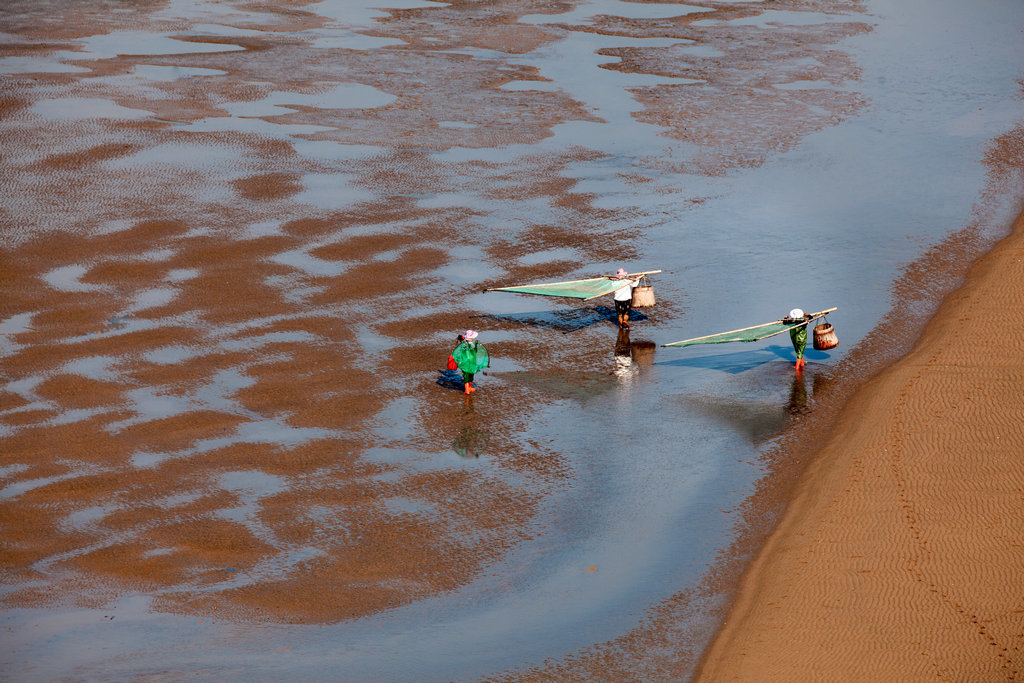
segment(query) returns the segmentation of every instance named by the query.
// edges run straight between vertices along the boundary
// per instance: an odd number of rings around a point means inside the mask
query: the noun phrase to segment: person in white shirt
[[[619,289],[613,293],[615,311],[617,316],[619,328],[630,328],[629,319],[632,299],[633,289],[638,286],[640,278],[638,277],[632,280],[630,284]],[[613,279],[622,279],[628,276],[627,270],[619,267]]]

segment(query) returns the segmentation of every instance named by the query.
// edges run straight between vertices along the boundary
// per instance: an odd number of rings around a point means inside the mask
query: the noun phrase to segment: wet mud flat
[[[484,298],[483,287],[597,272],[679,255],[666,245],[667,226],[727,191],[715,184],[795,148],[802,139],[863,112],[869,100],[850,85],[861,73],[842,41],[869,33],[873,21],[861,3],[485,3],[392,2],[389,10],[354,9],[345,3],[290,3],[285,9],[234,3],[138,3],[112,11],[107,3],[15,2],[0,10],[0,131],[3,135],[0,288],[2,604],[18,629],[3,650],[16,669],[31,671],[33,609],[75,620],[121,613],[179,615],[159,626],[185,647],[197,624],[252,627],[238,638],[264,654],[295,637],[288,625],[359,632],[359,619],[430,620],[415,607],[427,604],[445,616],[473,613],[474,591],[518,598],[549,569],[538,557],[567,558],[554,539],[587,535],[585,518],[550,528],[565,491],[594,484],[581,474],[580,457],[614,453],[617,444],[584,440],[607,424],[605,408],[629,385],[711,421],[739,425],[750,456],[806,410],[808,393],[771,365],[745,377],[758,405],[718,405],[706,395],[679,402],[680,383],[653,362],[653,347],[702,305],[667,282],[662,299],[623,346],[610,322],[539,303]],[[619,626],[638,618],[627,609],[582,644],[609,642],[623,663],[643,659],[654,675],[690,673],[713,621],[716,589],[693,588],[689,573],[635,598],[652,616],[642,631]],[[456,333],[479,328],[496,361],[471,400],[440,370]],[[68,656],[47,666],[62,674],[168,670],[167,657],[114,630],[125,641],[118,659]],[[280,671],[313,673],[339,661],[329,632],[315,640],[313,662],[275,662]],[[475,662],[455,676],[475,676],[541,660],[532,642],[523,662],[513,654]],[[674,413],[653,411],[648,437],[635,436],[634,448],[665,449]],[[247,668],[235,648],[209,647],[197,665],[236,673]],[[597,649],[564,662],[568,670],[612,671]],[[441,657],[433,667],[400,662],[394,678],[435,677],[447,668]],[[829,358],[809,378],[813,397],[829,395]],[[580,647],[579,634],[551,648],[551,657]],[[580,556],[573,584],[597,574]],[[537,434],[540,424],[580,441]],[[62,627],[53,626],[57,641],[77,643]],[[966,236],[965,255],[985,245]]]

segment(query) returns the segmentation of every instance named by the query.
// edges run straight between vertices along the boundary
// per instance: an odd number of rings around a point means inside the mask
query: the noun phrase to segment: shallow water
[[[742,7],[742,16],[702,18],[699,6],[602,1],[577,3],[560,15],[500,2],[519,27],[433,2],[384,3],[395,12],[329,1],[304,6],[304,15],[259,14],[199,0],[160,6],[144,31],[89,24],[56,46],[34,37],[40,55],[0,58],[0,70],[22,76],[9,93],[27,104],[4,119],[4,254],[29,268],[1,317],[2,431],[11,458],[0,469],[11,580],[2,588],[5,669],[34,678],[140,675],[453,680],[586,662],[592,647],[624,638],[705,579],[742,524],[740,509],[765,471],[761,457],[795,416],[811,415],[836,369],[894,307],[914,327],[958,279],[966,262],[927,276],[916,290],[895,285],[906,267],[952,234],[969,228],[977,250],[1005,232],[1023,193],[996,186],[982,160],[992,140],[1022,119],[1018,78],[1024,8],[1012,1],[912,3],[873,0],[862,14],[842,5],[827,14]],[[664,268],[654,281],[660,305],[638,317],[627,341],[594,305],[482,291],[483,287],[611,272]],[[808,352],[809,370],[795,377],[785,336],[748,345],[666,349],[657,344],[772,320],[796,306],[812,311],[834,306],[839,349]],[[455,330],[478,328],[494,359],[472,399],[462,399],[458,380],[437,374]],[[714,627],[702,594],[672,624],[689,635],[677,648],[698,655]],[[689,676],[694,661],[653,648],[639,659],[652,678]],[[865,373],[906,349],[902,341],[881,350]],[[170,220],[183,228],[139,233],[146,220]],[[59,540],[34,546],[21,529]]]

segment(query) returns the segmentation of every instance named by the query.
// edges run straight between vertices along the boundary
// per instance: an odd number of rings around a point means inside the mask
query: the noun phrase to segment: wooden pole
[[[610,292],[600,294],[585,298],[583,301],[588,301],[592,299],[601,297],[611,293],[614,293],[623,288],[629,285],[629,281],[645,275],[661,273],[661,270],[654,270],[629,274],[622,276],[605,276],[609,279],[621,279],[625,281],[621,287],[618,287]]]

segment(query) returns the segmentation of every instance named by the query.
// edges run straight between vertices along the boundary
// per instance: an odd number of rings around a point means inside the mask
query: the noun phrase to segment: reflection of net
[[[453,442],[452,446],[454,451],[463,458],[478,457],[485,452],[488,440],[488,435],[486,431],[480,430],[470,427],[465,427],[456,438]]]

